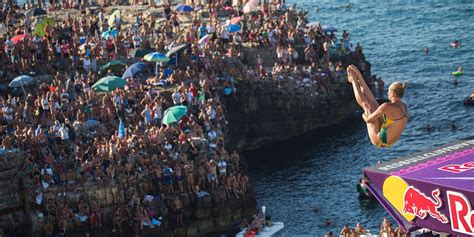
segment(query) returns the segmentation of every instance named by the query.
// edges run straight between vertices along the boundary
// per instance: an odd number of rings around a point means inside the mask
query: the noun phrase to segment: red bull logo
[[[404,207],[402,211],[403,213],[407,213],[412,214],[419,218],[424,219],[429,215],[444,224],[448,223],[448,220],[445,215],[441,213],[438,209],[442,206],[442,201],[439,197],[441,191],[438,189],[433,190],[431,194],[433,198],[428,197],[417,189],[412,186],[409,186],[404,195]]]
[[[470,236],[474,235],[474,210],[472,210],[471,205],[468,198],[464,194],[457,192],[451,191],[447,191],[447,196],[449,211],[450,212],[451,226],[452,230],[461,233],[466,234]]]
[[[467,162],[463,164],[459,165],[460,164],[454,164],[448,165],[438,168],[440,170],[449,172],[454,173],[460,173],[474,169],[474,161],[472,162]]]

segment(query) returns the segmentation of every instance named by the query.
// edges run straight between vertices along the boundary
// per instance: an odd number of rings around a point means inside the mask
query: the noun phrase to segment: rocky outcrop
[[[272,81],[255,81],[243,81],[238,84],[239,91],[236,97],[225,101],[227,111],[226,115],[229,121],[228,142],[233,149],[247,150],[256,148],[265,144],[286,140],[292,137],[303,134],[316,129],[335,125],[352,116],[359,106],[353,101],[353,93],[345,82],[332,83],[333,93],[319,94],[315,88],[302,85],[297,87],[293,86],[291,82],[282,82],[278,84]]]
[[[271,79],[251,79],[238,81],[238,91],[234,97],[222,97],[226,110],[226,118],[228,119],[227,146],[231,149],[246,150],[255,149],[263,145],[286,140],[313,130],[334,126],[351,117],[360,109],[354,99],[352,88],[347,82],[347,77],[345,72],[333,73],[328,77],[321,80],[325,83],[325,93],[320,88],[310,81],[301,81],[281,80],[277,82]],[[370,78],[370,64],[362,57],[357,57],[353,54],[340,57],[334,57],[330,60],[334,62],[341,61],[344,66],[353,64],[361,68],[365,78]],[[267,65],[272,65],[272,52],[265,50],[258,50]],[[249,56],[246,60],[255,60]],[[237,67],[234,62],[233,67]]]
[[[150,228],[146,227],[138,232],[140,236],[165,236],[174,237],[197,236],[211,236],[228,230],[239,224],[242,219],[253,214],[256,206],[255,195],[253,189],[249,187],[248,192],[238,198],[226,196],[225,192],[222,188],[209,195],[199,198],[194,194],[183,193],[179,194],[184,206],[184,226],[176,226],[174,212],[167,207],[172,203],[173,196],[166,197],[156,196],[149,204],[162,218],[160,227]],[[43,225],[45,221],[44,210],[36,209],[30,199],[24,198],[32,194],[32,186],[27,174],[21,170],[24,159],[21,154],[14,154],[7,157],[2,156],[0,162],[0,215],[0,229],[7,233],[15,233],[21,236],[41,236]],[[121,235],[112,232],[113,216],[117,207],[126,206],[132,192],[129,187],[114,184],[105,186],[95,185],[80,185],[73,191],[67,191],[65,197],[59,197],[60,193],[57,187],[53,187],[44,191],[42,201],[47,210],[50,205],[49,200],[55,200],[59,199],[66,200],[71,206],[75,206],[79,200],[95,200],[101,207],[103,226],[92,231],[95,236],[134,236],[134,226],[124,226]],[[135,190],[142,194],[149,194],[153,195],[155,187],[149,178],[143,176]],[[67,236],[82,236],[83,227],[76,223],[74,229],[68,231]]]
[[[0,158],[0,227],[4,230],[10,230],[22,234],[27,234],[25,226],[29,226],[26,209],[25,195],[21,168],[24,164],[24,159],[22,158],[22,154],[3,154]]]

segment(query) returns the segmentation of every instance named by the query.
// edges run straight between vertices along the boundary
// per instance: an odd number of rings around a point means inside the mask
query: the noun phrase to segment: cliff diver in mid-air
[[[389,147],[398,141],[408,122],[408,115],[407,106],[402,101],[403,94],[406,87],[406,82],[402,83],[396,82],[392,83],[389,88],[388,93],[389,102],[379,105],[370,89],[367,85],[362,75],[356,66],[351,65],[347,68],[348,80],[352,85],[355,97],[359,105],[363,108],[364,112],[362,116],[367,125],[369,137],[373,144],[378,147]]]

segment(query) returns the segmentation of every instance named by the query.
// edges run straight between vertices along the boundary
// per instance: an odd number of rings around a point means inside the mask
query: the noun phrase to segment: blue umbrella
[[[237,24],[238,25],[230,24],[227,26],[228,31],[232,33],[235,32],[239,31],[241,28],[241,26]]]
[[[335,27],[329,26],[322,26],[323,31],[326,32],[331,32],[329,33],[333,32],[337,32],[337,29]]]
[[[145,55],[143,59],[146,61],[152,62],[156,62],[165,63],[169,61],[171,59],[165,55],[166,54],[155,52],[152,53],[148,53],[150,54]]]
[[[25,75],[21,75],[13,79],[9,84],[10,87],[14,88],[19,87],[23,87],[21,86],[27,85],[33,81],[33,78],[29,76]]]
[[[122,76],[122,79],[132,78],[134,77],[145,69],[148,66],[144,63],[142,62],[138,62],[129,66],[127,70],[126,70]]]
[[[190,12],[194,11],[194,8],[188,5],[179,5],[176,7],[176,11],[181,12]]]
[[[117,29],[116,31],[115,29],[113,30],[108,30],[102,33],[102,37],[103,39],[107,39],[109,36],[112,37],[116,37],[118,34],[119,33]]]
[[[90,119],[86,121],[87,128],[88,127],[92,127],[100,124],[99,121],[92,119]]]

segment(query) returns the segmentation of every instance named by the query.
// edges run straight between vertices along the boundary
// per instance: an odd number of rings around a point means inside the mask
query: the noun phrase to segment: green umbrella
[[[143,48],[138,48],[131,50],[131,52],[129,54],[130,57],[135,58],[143,58],[146,54],[150,53],[150,50]]]
[[[164,113],[164,115],[162,121],[163,124],[168,125],[172,123],[177,122],[181,117],[185,115],[187,111],[187,108],[188,107],[179,105],[180,106],[174,106],[167,109]]]
[[[109,70],[110,70],[115,73],[115,72],[120,73],[122,73],[126,66],[127,65],[119,61],[111,61],[101,67],[100,70],[101,73],[106,72]]]
[[[52,26],[56,23],[56,20],[52,18],[46,18],[38,24],[35,28],[34,33],[41,37],[44,37],[45,35],[45,28],[47,25]]]
[[[126,81],[119,77],[115,76],[108,76],[103,78],[102,78],[95,83],[92,87],[94,89],[98,92],[108,92],[113,91],[118,88],[124,88]]]

